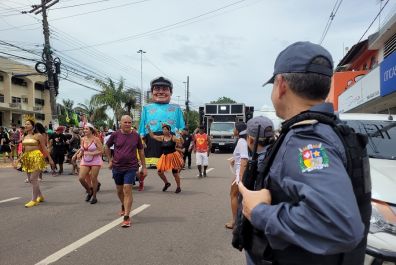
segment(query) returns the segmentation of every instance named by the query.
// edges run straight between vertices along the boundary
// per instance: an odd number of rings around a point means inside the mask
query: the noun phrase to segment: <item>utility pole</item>
[[[44,45],[43,54],[43,58],[45,61],[46,68],[48,80],[48,84],[50,95],[50,100],[51,110],[53,123],[58,123],[57,119],[56,96],[54,78],[54,71],[52,54],[49,37],[49,29],[47,17],[47,9],[52,6],[59,2],[59,0],[41,0],[41,5],[33,5],[32,8],[34,8],[28,12],[36,14],[42,13],[43,21]]]
[[[187,76],[186,87],[186,103],[185,101],[186,109],[186,127],[188,127],[189,123],[189,118],[188,120],[189,114],[189,76]]]
[[[143,53],[147,53],[141,49],[136,52],[139,53],[140,53],[141,70],[141,116],[143,112],[144,98],[143,84],[142,65],[142,57]]]

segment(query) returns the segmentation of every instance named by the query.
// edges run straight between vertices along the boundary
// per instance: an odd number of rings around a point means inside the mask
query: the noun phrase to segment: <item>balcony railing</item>
[[[10,108],[21,109],[22,109],[21,104],[22,103],[9,103]]]

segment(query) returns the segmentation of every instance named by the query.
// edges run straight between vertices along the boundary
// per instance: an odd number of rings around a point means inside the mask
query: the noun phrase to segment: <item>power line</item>
[[[319,42],[320,46],[322,44],[325,38],[337,12],[343,0],[336,0],[336,2],[330,15],[324,30],[322,34],[322,36]]]
[[[113,0],[101,0],[99,1],[95,1],[86,3],[74,4],[76,5],[64,6],[51,9],[54,10],[61,9],[70,8],[82,6],[94,4],[105,2],[111,1],[115,1]]]
[[[164,26],[138,34],[133,35],[121,38],[115,40],[109,41],[104,42],[91,45],[83,46],[80,47],[75,49],[63,50],[65,52],[83,49],[100,46],[126,41],[131,39],[144,36],[149,34],[156,33],[161,30],[168,29],[173,27],[196,19],[219,11],[230,7],[241,3],[246,1],[248,0],[240,0],[221,7],[201,14],[190,18],[179,21],[175,23]]]
[[[380,10],[376,16],[370,24],[363,34],[360,38],[358,42],[356,43],[360,43],[360,42],[368,31],[379,16],[383,10],[389,2],[389,0],[387,0],[383,7]]]

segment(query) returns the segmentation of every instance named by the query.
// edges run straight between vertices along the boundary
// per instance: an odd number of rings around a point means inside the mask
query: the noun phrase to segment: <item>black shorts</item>
[[[3,144],[5,145],[0,146],[0,153],[11,152],[11,149],[9,145],[7,144]]]
[[[55,164],[62,164],[64,163],[65,155],[62,153],[53,153],[51,156]]]

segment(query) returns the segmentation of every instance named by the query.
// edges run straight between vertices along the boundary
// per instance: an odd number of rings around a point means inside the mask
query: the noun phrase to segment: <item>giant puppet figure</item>
[[[152,103],[144,106],[142,112],[139,128],[139,135],[144,138],[146,144],[145,155],[147,165],[156,165],[162,153],[161,146],[161,142],[159,142],[150,137],[146,127],[148,125],[153,133],[156,135],[162,135],[162,125],[165,124],[170,125],[172,133],[176,133],[177,130],[182,130],[185,126],[185,124],[182,111],[179,105],[175,104],[170,104],[171,97],[173,90],[173,86],[171,81],[163,77],[159,77],[152,80],[151,83]]]

